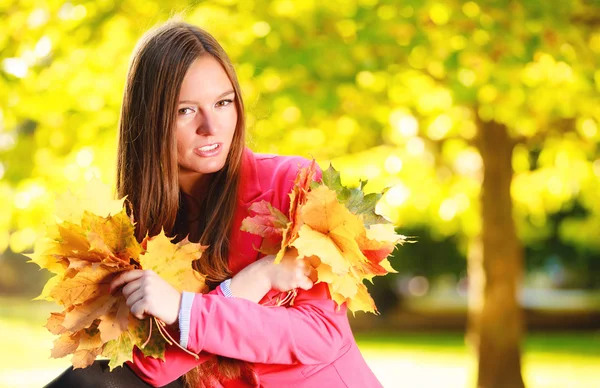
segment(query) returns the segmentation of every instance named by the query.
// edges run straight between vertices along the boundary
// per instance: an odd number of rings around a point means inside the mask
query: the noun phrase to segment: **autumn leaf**
[[[95,268],[89,267],[85,270],[79,271],[71,278],[65,279],[57,284],[52,290],[49,295],[52,299],[62,305],[70,305],[81,304],[89,300],[109,293],[110,284],[116,274],[115,270],[105,266],[100,266]]]
[[[90,250],[103,253],[109,256],[113,256],[122,260],[128,263],[131,258],[137,260],[142,250],[141,246],[134,237],[134,227],[125,210],[124,208],[114,216],[101,217],[89,212],[84,211],[81,223],[83,228],[88,231],[87,238],[90,243]]]
[[[98,328],[102,342],[105,343],[118,338],[128,329],[129,323],[129,308],[126,303],[126,299],[124,297],[120,297],[119,299],[104,316],[99,317],[100,321]]]
[[[313,160],[309,166],[300,169],[295,180],[290,197],[289,221],[283,231],[281,247],[278,253],[276,254],[275,263],[279,263],[285,254],[285,251],[297,237],[299,231],[302,226],[302,222],[300,218],[299,210],[307,202],[307,196],[316,175],[317,167],[315,160]]]
[[[192,268],[192,261],[199,259],[206,247],[184,240],[174,245],[164,232],[157,236],[146,238],[140,245],[135,238],[133,221],[122,206],[123,202],[101,197],[107,190],[98,190],[99,196],[94,198],[90,190],[86,199],[82,201],[78,197],[67,195],[69,206],[65,203],[56,207],[62,209],[57,224],[48,226],[46,236],[36,244],[34,253],[30,255],[31,261],[55,274],[46,284],[39,299],[53,300],[63,307],[64,311],[51,313],[46,326],[51,333],[58,335],[51,353],[52,357],[63,357],[71,353],[73,368],[82,368],[90,365],[101,353],[111,359],[109,365],[111,369],[132,358],[133,346],[138,346],[147,357],[164,358],[165,345],[167,340],[164,336],[164,323],[154,318],[139,320],[131,315],[124,297],[119,293],[111,294],[109,290],[110,284],[119,273],[135,269],[152,269],[179,290],[200,292],[205,289],[204,278]]]
[[[80,333],[70,334],[72,333],[64,333],[53,342],[53,348],[51,352],[51,358],[61,358],[73,353],[77,350],[79,339]]]
[[[287,226],[289,219],[280,211],[266,201],[261,201],[252,204],[248,210],[251,216],[244,219],[241,226],[241,230],[250,233],[258,235],[264,238],[281,238],[283,231]]]
[[[342,184],[339,172],[331,166],[322,174],[322,183],[313,181],[316,167],[314,160],[310,167],[301,169],[298,174],[290,198],[289,221],[285,226],[283,222],[276,223],[266,203],[255,206],[264,217],[246,218],[243,230],[263,236],[281,234],[272,228],[280,228],[282,238],[275,261],[277,263],[290,247],[297,249],[299,258],[310,257],[317,260],[316,267],[318,282],[327,283],[331,297],[339,306],[345,303],[352,312],[358,311],[377,312],[375,305],[363,282],[395,271],[387,259],[397,245],[407,241],[406,237],[396,234],[393,225],[375,211],[377,203],[381,198],[382,193],[365,194],[363,190],[367,182],[362,180],[358,188],[348,188]]]
[[[136,344],[133,339],[133,335],[126,331],[116,339],[110,341],[103,347],[102,355],[109,358],[109,367],[110,371],[128,361],[133,361],[133,348]]]
[[[68,192],[58,196],[55,205],[55,215],[62,221],[79,224],[85,211],[95,214],[101,217],[105,217],[119,213],[123,208],[124,198],[116,200],[113,197],[111,188],[97,179],[93,179],[84,186],[82,192],[78,193]]]
[[[140,263],[143,269],[147,269],[152,270],[158,274],[165,280],[179,291],[202,292],[205,287],[204,278],[196,271],[192,268],[192,262],[200,258],[206,247],[199,244],[191,243],[186,239],[176,244],[171,243],[172,238],[168,238],[162,230],[160,234],[148,240],[146,253],[140,257]]]
[[[361,181],[359,187],[350,189],[342,185],[340,174],[331,164],[328,169],[323,172],[323,184],[336,192],[339,202],[347,207],[350,212],[358,216],[363,222],[365,226],[376,224],[386,223],[387,221],[380,215],[375,212],[376,203],[381,199],[383,193],[372,193],[365,195],[363,190],[368,181]]]

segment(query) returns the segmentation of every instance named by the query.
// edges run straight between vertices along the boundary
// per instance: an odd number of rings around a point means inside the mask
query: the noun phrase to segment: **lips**
[[[222,143],[213,143],[206,145],[194,149],[194,153],[202,157],[212,157],[218,155],[221,151],[222,147]]]

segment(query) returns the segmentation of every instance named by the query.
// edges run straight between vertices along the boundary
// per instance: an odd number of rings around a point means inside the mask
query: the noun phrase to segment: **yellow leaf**
[[[346,273],[350,264],[342,254],[339,248],[327,235],[314,230],[309,225],[304,225],[299,229],[298,237],[292,244],[298,251],[300,258],[305,257],[316,256],[324,263],[330,266],[333,272],[341,274]]]
[[[126,303],[126,300],[123,296],[111,309],[107,314],[100,317],[100,322],[98,326],[102,343],[105,343],[118,338],[123,332],[127,330],[129,323],[129,308]]]
[[[110,285],[117,273],[114,269],[100,265],[95,268],[90,267],[86,270],[77,272],[72,278],[65,279],[54,287],[50,293],[50,297],[62,305],[72,305],[85,303],[87,301],[109,293]]]
[[[54,341],[54,345],[51,354],[51,358],[61,358],[76,351],[78,346],[79,337],[79,333],[74,334],[68,333],[64,333]]]
[[[357,279],[349,273],[342,276],[337,276],[335,280],[330,284],[330,290],[335,293],[339,294],[347,299],[352,298],[355,296],[358,290],[358,284],[360,284],[360,280]]]
[[[85,187],[83,192],[78,194],[68,192],[58,197],[56,201],[56,206],[55,215],[61,220],[77,224],[81,222],[84,211],[90,212],[102,217],[105,217],[119,213],[123,208],[124,198],[115,201],[111,188],[103,183],[99,180],[93,178]]]
[[[308,193],[306,203],[300,210],[301,218],[304,224],[309,225],[312,229],[325,234],[337,229],[340,237],[347,238],[352,238],[364,231],[364,226],[358,217],[350,212],[344,205],[338,202],[337,196],[336,192],[325,186],[320,186]]]
[[[37,264],[39,267],[44,268],[55,274],[62,274],[68,266],[68,260],[60,256],[61,250],[58,248],[55,240],[48,238],[41,238],[36,241],[34,248],[34,252],[31,254],[24,254],[32,260],[28,261]]]
[[[97,356],[101,354],[103,348],[94,348],[96,349],[84,350],[79,350],[75,351],[71,360],[74,369],[85,368],[92,365]]]
[[[87,238],[90,244],[90,250],[98,252],[108,256],[114,256],[128,263],[131,258],[137,260],[142,250],[142,248],[134,236],[134,227],[125,210],[124,208],[114,216],[101,217],[85,210],[81,222],[83,229],[87,231]]]
[[[387,259],[383,259],[379,264],[381,266],[390,273],[398,273],[391,265]]]
[[[33,299],[34,300],[41,300],[54,301],[54,300],[50,295],[53,289],[61,282],[63,278],[63,274],[58,274],[48,280],[39,296]]]
[[[103,295],[87,303],[76,306],[72,310],[65,314],[65,318],[62,324],[66,329],[74,332],[88,327],[92,324],[94,320],[105,314],[117,301],[117,297],[108,293],[107,295]]]
[[[367,288],[363,283],[358,286],[357,294],[353,298],[348,300],[348,309],[353,312],[360,311],[375,313],[377,311],[373,300],[369,294]]]
[[[179,291],[200,292],[205,288],[204,277],[192,268],[192,262],[200,258],[206,247],[196,244],[190,243],[187,239],[177,244],[172,244],[170,239],[161,230],[160,234],[148,240],[145,254],[140,256],[140,262],[143,269],[149,269],[154,271],[175,288]]]
[[[371,240],[376,240],[381,242],[385,242],[396,243],[400,240],[402,236],[398,235],[395,231],[394,225],[390,223],[391,224],[376,224],[370,225],[368,229],[366,229],[366,237]]]

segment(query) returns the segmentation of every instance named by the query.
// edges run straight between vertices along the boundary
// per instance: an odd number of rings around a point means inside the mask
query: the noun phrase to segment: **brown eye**
[[[193,110],[191,108],[187,107],[186,108],[182,108],[178,110],[178,114],[183,115],[187,115],[193,113]]]
[[[234,102],[230,99],[226,99],[218,102],[216,104],[217,107],[224,107]]]

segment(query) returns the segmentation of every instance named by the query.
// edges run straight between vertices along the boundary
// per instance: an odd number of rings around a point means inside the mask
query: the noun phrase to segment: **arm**
[[[235,296],[246,299],[255,303],[262,299],[265,294],[273,288],[283,291],[298,287],[306,289],[311,288],[313,283],[307,276],[315,277],[314,269],[295,257],[286,257],[279,266],[273,264],[274,256],[268,256],[248,266],[232,278],[231,289]],[[195,367],[215,356],[207,352],[199,352],[199,360],[173,345],[166,345],[164,361],[144,356],[138,348],[134,348],[133,361],[126,364],[142,379],[153,386],[163,386],[175,380]],[[224,297],[221,287],[217,287],[208,294],[218,297]],[[173,338],[178,338],[179,334],[171,327],[170,331]],[[182,310],[185,308],[186,301],[182,301]],[[183,316],[181,310],[179,316]]]
[[[255,304],[239,298],[221,298],[217,296],[196,294],[193,303],[188,344],[188,349],[197,353],[202,351],[252,362],[275,364],[313,364],[326,363],[336,356],[344,341],[344,336],[349,330],[345,306],[338,308],[330,298],[327,284],[321,282],[308,291],[300,291],[292,307],[268,307]]]

